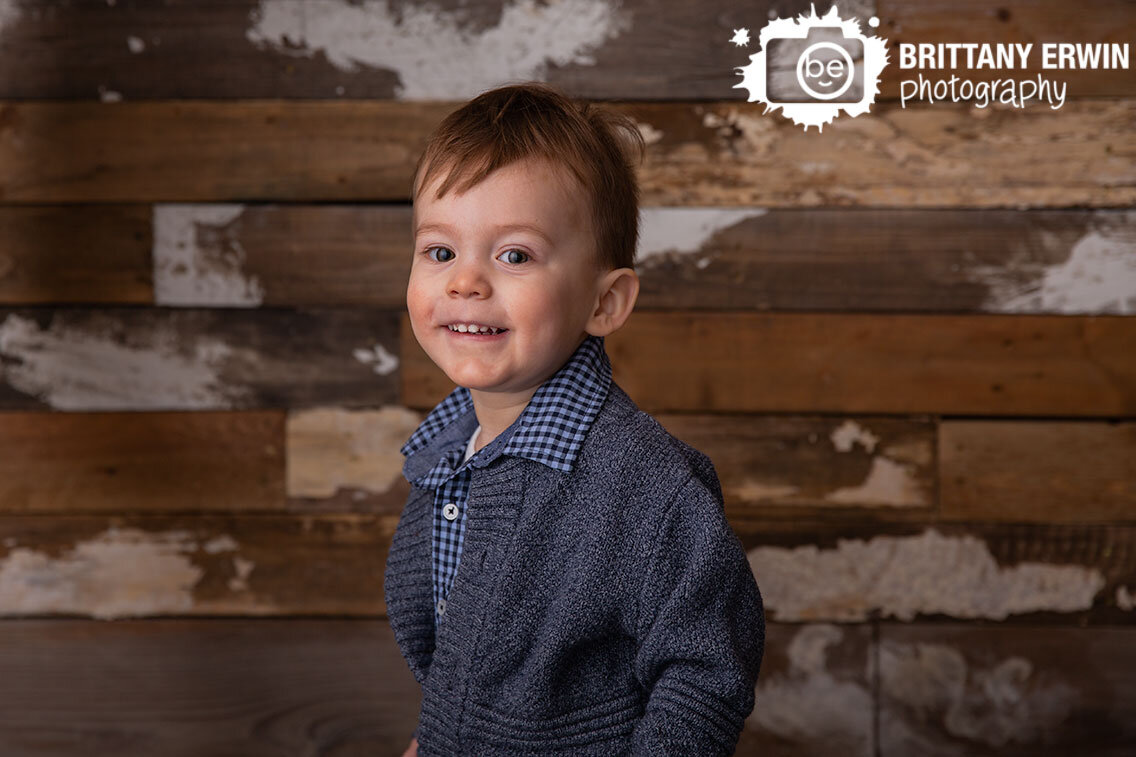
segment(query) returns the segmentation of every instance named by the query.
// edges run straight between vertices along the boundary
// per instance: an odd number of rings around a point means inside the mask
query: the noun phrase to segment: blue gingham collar
[[[509,428],[472,456],[466,465],[484,467],[501,453],[524,457],[564,472],[571,472],[585,436],[608,394],[611,382],[611,364],[604,348],[604,338],[588,335],[566,363],[537,389],[525,408]],[[415,485],[431,488],[445,481],[458,469],[469,437],[478,425],[469,388],[455,387],[426,417],[400,450],[406,458],[403,469],[404,476]]]

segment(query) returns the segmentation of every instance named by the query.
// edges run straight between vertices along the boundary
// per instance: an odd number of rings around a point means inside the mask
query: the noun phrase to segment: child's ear
[[[610,270],[598,281],[596,307],[585,328],[591,336],[607,336],[620,328],[631,314],[637,299],[640,285],[638,277],[633,269],[626,267]]]

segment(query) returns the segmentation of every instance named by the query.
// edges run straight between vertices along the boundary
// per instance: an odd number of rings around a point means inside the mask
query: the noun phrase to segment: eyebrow
[[[543,239],[550,246],[555,246],[551,238],[541,229],[536,225],[524,223],[503,224],[497,227],[500,231],[527,231],[536,235]],[[416,236],[426,231],[434,231],[451,232],[454,230],[449,225],[438,223],[427,223],[419,225],[415,231]]]

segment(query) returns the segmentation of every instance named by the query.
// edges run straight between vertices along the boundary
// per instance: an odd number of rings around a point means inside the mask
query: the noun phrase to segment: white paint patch
[[[725,497],[730,500],[736,499],[749,503],[767,503],[786,504],[788,503],[777,501],[790,497],[799,491],[799,487],[794,485],[762,481],[754,478],[747,478],[739,484],[728,487],[725,493]]]
[[[0,615],[11,616],[52,613],[85,614],[102,619],[189,611],[193,608],[193,589],[205,573],[185,555],[195,551],[198,545],[186,531],[146,532],[135,529],[110,528],[93,539],[78,544],[58,559],[28,548],[16,548],[0,561]]]
[[[872,453],[880,438],[851,419],[847,419],[831,433],[830,438],[835,448],[840,452],[849,452],[856,443],[860,443],[867,452]]]
[[[131,35],[127,37],[127,44],[131,53],[138,54],[144,51],[146,46],[144,41],[139,37]]]
[[[880,677],[882,693],[890,702],[884,709],[881,719],[883,748],[894,745],[911,754],[942,754],[943,740],[940,728],[960,740],[961,753],[972,753],[973,745],[979,743],[996,748],[1045,743],[1050,735],[1059,732],[1080,699],[1077,690],[1050,674],[1035,674],[1033,664],[1026,658],[1014,656],[986,665],[973,665],[960,650],[941,644],[920,643],[908,644],[885,640],[880,644]],[[920,726],[925,723],[934,724],[925,736]]]
[[[161,306],[220,306],[255,307],[263,303],[265,292],[258,279],[243,272],[248,255],[239,241],[239,229],[232,226],[243,214],[245,206],[241,204],[158,204],[153,207],[152,219],[154,238],[152,259],[155,303]]]
[[[749,219],[760,217],[768,212],[764,208],[697,208],[663,207],[659,208],[645,208],[640,210],[640,237],[635,261],[649,265],[672,255],[684,255],[701,251],[702,247],[717,233]]]
[[[1129,611],[1136,609],[1136,595],[1130,593],[1127,586],[1122,585],[1117,587],[1116,592],[1116,603],[1119,609]]]
[[[909,467],[883,456],[874,456],[868,475],[863,482],[857,485],[839,488],[826,493],[824,499],[826,503],[859,506],[878,506],[915,507],[928,505],[926,494],[913,470]]]
[[[119,102],[123,100],[122,94],[116,91],[107,89],[104,85],[99,85],[98,89],[101,102],[108,103]]]
[[[182,336],[165,326],[146,334],[131,333],[130,344],[121,344],[120,322],[112,319],[92,319],[87,330],[54,325],[42,331],[35,321],[10,313],[0,324],[0,354],[10,361],[0,365],[0,379],[16,390],[35,397],[60,411],[179,409],[228,409],[248,394],[247,387],[227,386],[219,377],[232,351],[225,343],[202,338],[188,348],[178,344]],[[150,343],[138,344],[144,336]]]
[[[542,3],[526,0],[505,3],[498,25],[475,33],[464,30],[460,12],[444,12],[431,5],[404,4],[398,21],[385,0],[262,0],[251,13],[246,38],[260,49],[269,48],[288,55],[311,57],[321,51],[330,63],[343,71],[354,72],[361,66],[395,71],[401,78],[394,95],[400,99],[468,99],[490,88],[521,80],[543,80],[549,66],[596,65],[591,52],[630,28],[630,14],[603,0],[552,0]]]
[[[20,8],[15,0],[0,0],[0,34],[7,28],[15,24],[20,19]]]
[[[387,492],[401,478],[404,459],[399,450],[423,419],[419,414],[400,406],[389,406],[376,410],[353,411],[337,408],[323,408],[289,413],[286,422],[286,489],[289,497],[328,498],[342,488],[352,488],[380,494]]]
[[[381,375],[388,375],[398,369],[399,362],[398,357],[389,352],[383,345],[377,343],[371,348],[353,350],[353,356],[361,363],[372,365],[374,372]]]
[[[651,145],[661,140],[664,135],[662,131],[655,128],[650,123],[635,121],[636,125],[646,145]]]
[[[255,566],[253,561],[246,560],[239,557],[233,557],[234,570],[237,575],[229,581],[227,585],[230,590],[234,592],[249,591],[248,578]]]
[[[209,554],[216,554],[222,551],[236,551],[240,545],[229,535],[225,534],[211,539],[203,545],[202,549]]]
[[[760,729],[780,737],[802,752],[822,754],[839,743],[843,755],[850,757],[867,757],[873,754],[872,716],[873,700],[871,693],[861,682],[837,679],[829,672],[827,664],[828,648],[842,642],[845,632],[840,627],[824,624],[802,626],[786,649],[790,667],[786,673],[760,676],[755,693],[756,705],[745,726]]]
[[[835,549],[820,549],[812,544],[795,548],[757,547],[748,551],[749,561],[768,609],[777,621],[863,621],[874,611],[909,622],[919,614],[942,614],[960,618],[1006,619],[1009,615],[1037,611],[1070,612],[1092,608],[1095,595],[1105,586],[1105,579],[1096,567],[1025,562],[1009,567],[999,566],[983,541],[972,536],[944,536],[931,528],[916,536],[877,536],[869,540],[841,539]]]
[[[1051,265],[1023,260],[1020,255],[1004,266],[976,266],[967,271],[969,280],[988,286],[988,294],[982,309],[998,312],[1025,313],[1094,313],[1127,315],[1136,314],[1136,210],[1098,222],[1073,246],[1067,259]],[[1054,245],[1062,243],[1055,235],[1047,235]]]

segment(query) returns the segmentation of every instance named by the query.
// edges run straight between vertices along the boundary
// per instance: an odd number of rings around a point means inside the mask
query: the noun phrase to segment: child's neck
[[[471,390],[475,413],[481,428],[474,446],[475,452],[484,447],[509,427],[521,414],[535,393],[537,386],[531,389],[516,393],[484,392],[477,390]]]

